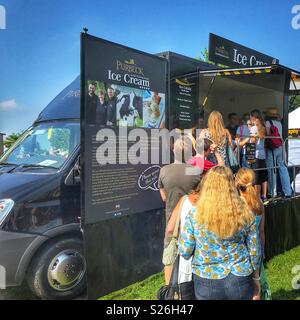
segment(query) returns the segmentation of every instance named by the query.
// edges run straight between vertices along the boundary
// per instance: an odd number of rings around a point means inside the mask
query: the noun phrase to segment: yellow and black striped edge
[[[222,71],[218,71],[216,74],[217,76],[240,75],[246,75],[257,74],[270,73],[272,70],[272,68],[261,68],[259,69],[246,69],[242,70],[226,71],[227,70]]]

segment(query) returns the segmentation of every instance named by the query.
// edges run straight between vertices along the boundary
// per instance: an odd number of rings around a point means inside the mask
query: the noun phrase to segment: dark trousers
[[[252,300],[253,295],[254,291],[254,284],[252,279],[252,275],[248,276],[236,276],[230,273],[226,278],[213,280],[214,279],[208,279],[202,278],[194,274],[193,275],[194,286],[195,294],[197,300]]]

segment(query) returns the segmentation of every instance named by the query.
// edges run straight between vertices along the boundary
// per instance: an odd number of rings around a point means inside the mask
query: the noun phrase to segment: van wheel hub
[[[71,289],[75,287],[81,281],[85,274],[86,270],[86,265],[85,260],[81,253],[73,249],[69,249],[61,252],[52,259],[48,268],[48,282],[52,288],[58,291],[66,291]]]

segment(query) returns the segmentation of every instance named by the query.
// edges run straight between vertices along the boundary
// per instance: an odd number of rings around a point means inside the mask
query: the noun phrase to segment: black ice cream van
[[[42,111],[34,123],[0,159],[0,289],[5,278],[7,286],[19,286],[25,279],[33,292],[41,298],[54,299],[71,299],[83,293],[87,283],[89,297],[96,298],[124,287],[162,270],[161,260],[165,220],[163,204],[156,210],[139,212],[131,215],[103,221],[99,220],[87,223],[84,208],[81,222],[81,193],[86,194],[85,186],[92,182],[79,172],[87,160],[83,152],[80,167],[81,138],[86,141],[80,130],[85,127],[84,118],[80,119],[80,81],[79,77],[65,89]],[[182,106],[180,93],[186,94],[186,87],[192,85],[196,88],[188,101],[191,115],[187,129],[192,124],[202,129],[211,110],[219,110],[225,119],[230,111],[240,115],[253,109],[255,105],[262,109],[270,104],[278,106],[283,119],[283,132],[287,134],[288,118],[289,94],[293,93],[290,88],[291,79],[299,77],[299,72],[277,65],[223,70],[206,63],[170,52],[165,52],[158,55],[168,61],[166,80],[167,89],[166,120],[168,128],[186,128],[186,104]],[[266,256],[271,257],[299,244],[298,229],[291,226],[298,226],[300,202],[297,198],[283,200],[280,205],[275,201],[266,207]],[[282,223],[282,211],[288,218]],[[80,129],[80,121],[83,125]]]
[[[44,109],[31,127],[25,131],[12,148],[8,150],[0,160],[0,264],[6,275],[6,286],[14,286],[19,285],[26,279],[31,289],[40,297],[53,299],[74,297],[80,294],[85,288],[85,278],[86,266],[82,246],[82,236],[80,230],[80,189],[79,166],[80,133],[79,80],[78,77]]]
[[[0,159],[0,267],[6,271],[6,286],[17,286],[26,280],[29,286],[35,294],[42,298],[51,299],[70,299],[83,293],[86,287],[86,263],[83,251],[83,241],[80,223],[80,165],[79,161],[80,153],[80,78],[78,77],[53,100],[40,114],[31,127],[26,130],[14,145]],[[159,55],[170,61],[170,72],[174,75],[192,71],[199,67],[206,69],[211,67],[202,62],[173,53],[167,52]]]

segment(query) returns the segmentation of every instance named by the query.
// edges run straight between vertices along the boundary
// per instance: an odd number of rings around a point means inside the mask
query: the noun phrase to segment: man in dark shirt
[[[85,112],[86,116],[86,123],[89,124],[95,124],[96,115],[97,97],[95,94],[95,88],[96,88],[94,83],[90,83],[88,86],[88,91],[86,97],[86,108]]]
[[[116,123],[116,105],[117,99],[115,96],[115,94],[113,88],[109,87],[107,90],[108,99],[107,104],[107,125],[115,125]]]
[[[173,210],[182,196],[187,194],[191,192],[198,184],[200,180],[200,169],[198,170],[191,165],[183,162],[183,153],[187,154],[187,149],[191,144],[190,139],[177,139],[174,145],[174,163],[165,166],[161,168],[158,183],[162,199],[166,204],[166,223],[169,219]]]
[[[166,203],[166,226],[173,211],[181,197],[191,192],[199,184],[201,170],[183,162],[183,154],[187,155],[188,153],[192,154],[192,147],[191,140],[186,138],[187,139],[177,139],[174,145],[174,163],[165,166],[161,168],[158,183],[162,200]],[[172,270],[172,265],[165,265],[164,271],[166,283],[168,283]],[[170,242],[171,238],[165,234],[164,247],[166,248]]]
[[[104,91],[100,90],[99,92],[97,104],[96,115],[96,124],[102,126],[106,126],[107,116],[107,106],[105,100],[105,95]]]

